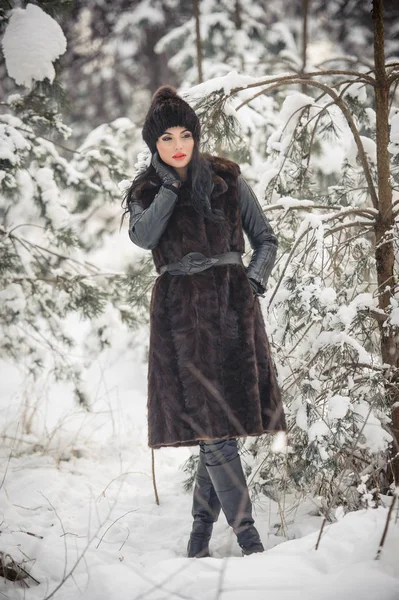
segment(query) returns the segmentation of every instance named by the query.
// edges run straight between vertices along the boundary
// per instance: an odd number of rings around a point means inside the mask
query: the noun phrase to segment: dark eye
[[[163,139],[162,137],[162,141],[168,141],[172,138],[168,137],[164,137]]]
[[[186,134],[182,137],[187,138],[193,137],[191,135],[191,134],[192,133],[187,133],[189,134]]]

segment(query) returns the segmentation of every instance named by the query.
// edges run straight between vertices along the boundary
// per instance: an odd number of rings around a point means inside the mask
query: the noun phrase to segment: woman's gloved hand
[[[251,286],[253,290],[254,294],[254,296],[258,296],[265,297],[263,290],[260,286],[257,281],[249,277],[248,279]]]
[[[254,280],[250,278],[248,278],[250,284],[253,290],[255,296],[258,289],[257,282]]]
[[[177,188],[181,186],[181,181],[177,173],[173,168],[166,164],[161,160],[157,151],[152,155],[152,164],[154,167],[163,184],[168,187],[173,186]]]

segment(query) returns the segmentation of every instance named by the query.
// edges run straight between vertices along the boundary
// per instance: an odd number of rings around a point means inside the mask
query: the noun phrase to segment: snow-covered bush
[[[384,311],[379,306],[376,267],[374,228],[379,212],[369,196],[365,172],[367,167],[373,184],[377,189],[375,115],[365,89],[351,86],[344,97],[364,149],[366,164],[361,161],[349,127],[336,105],[329,106],[331,98],[321,97],[317,100],[298,92],[290,93],[280,108],[281,125],[268,140],[264,195],[267,214],[272,219],[280,241],[280,257],[273,275],[276,285],[269,293],[269,319],[278,370],[286,404],[289,426],[289,441],[285,453],[279,457],[270,452],[270,441],[265,439],[266,458],[257,483],[266,493],[272,487],[291,487],[323,497],[326,510],[338,504],[354,509],[371,498],[364,490],[372,490],[375,497],[388,486],[390,465],[388,450],[393,439],[390,433],[392,401],[388,392],[391,370],[381,356],[381,327],[397,329],[394,310],[397,305],[396,291],[392,294],[390,307]],[[287,476],[281,479],[282,468]]]

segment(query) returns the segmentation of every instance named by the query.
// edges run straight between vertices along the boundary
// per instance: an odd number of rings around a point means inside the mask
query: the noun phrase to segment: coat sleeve
[[[144,209],[139,202],[131,202],[129,207],[130,211],[129,232],[129,236],[132,242],[138,246],[145,249],[152,249],[156,247],[167,225],[168,221],[172,214],[178,198],[178,192],[174,188],[161,186],[159,191],[148,208]]]
[[[263,295],[266,290],[268,279],[273,268],[276,257],[278,245],[278,240],[253,191],[244,178],[240,175],[238,179],[239,195],[239,204],[241,212],[242,227],[248,238],[253,251],[250,263],[246,270],[247,275],[257,286],[259,290],[255,291],[256,295]]]

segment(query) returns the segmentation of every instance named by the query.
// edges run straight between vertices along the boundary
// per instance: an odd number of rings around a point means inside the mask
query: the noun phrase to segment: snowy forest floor
[[[381,557],[375,560],[389,509],[382,507],[349,513],[325,528],[318,551],[315,547],[322,520],[310,498],[299,505],[286,498],[284,509],[285,531],[281,534],[281,518],[277,504],[265,496],[254,503],[255,520],[266,549],[264,553],[243,557],[232,532],[222,514],[215,526],[210,547],[212,558],[188,559],[185,554],[192,521],[191,512],[192,492],[184,492],[183,483],[187,476],[179,467],[196,449],[166,448],[155,451],[155,465],[160,504],[155,502],[151,471],[151,452],[147,446],[146,411],[146,367],[143,358],[147,334],[144,330],[142,341],[131,351],[121,354],[120,350],[108,351],[88,370],[87,387],[96,391],[91,413],[76,410],[67,386],[52,386],[48,394],[41,394],[38,387],[21,393],[19,372],[2,364],[3,381],[2,432],[7,432],[1,449],[0,504],[1,521],[0,550],[24,566],[40,584],[28,579],[29,587],[0,578],[0,598],[39,600],[52,597],[62,600],[242,600],[336,600],[399,600],[397,560],[399,553],[399,519],[395,510]]]

